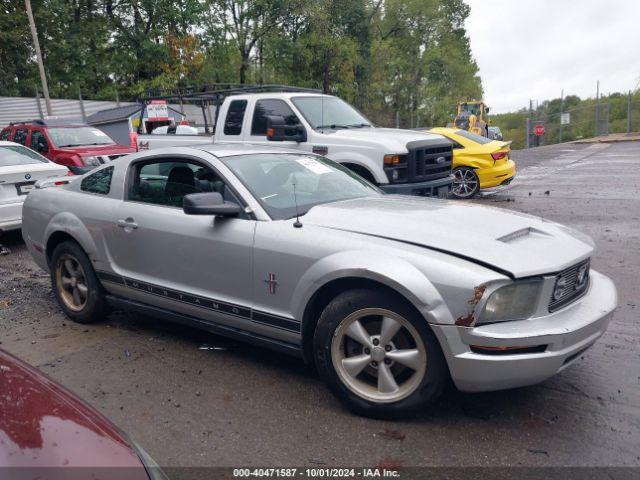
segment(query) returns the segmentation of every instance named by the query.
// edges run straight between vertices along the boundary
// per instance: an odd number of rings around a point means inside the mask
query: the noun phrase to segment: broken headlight
[[[520,320],[530,317],[534,312],[538,303],[542,283],[542,279],[529,279],[514,282],[499,288],[491,294],[485,304],[476,324],[482,324],[514,320]]]

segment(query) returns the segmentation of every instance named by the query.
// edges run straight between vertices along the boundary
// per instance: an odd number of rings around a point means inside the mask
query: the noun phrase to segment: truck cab
[[[450,141],[439,135],[410,130],[379,128],[353,107],[338,97],[310,91],[235,93],[226,96],[217,110],[213,141],[219,143],[279,144],[284,147],[321,155],[344,165],[389,193],[432,196],[447,196],[451,188],[452,145]],[[185,136],[140,135],[138,140],[140,149],[211,142],[211,138],[200,136]]]
[[[310,93],[261,93],[229,96],[221,106],[215,133],[215,141],[229,143],[280,143],[284,146],[322,155],[344,165],[389,193],[435,195],[448,193],[451,182],[451,146],[449,141],[440,136],[407,130],[378,128],[352,106],[335,96]],[[273,135],[273,128],[269,131],[270,123],[280,124],[283,135]]]

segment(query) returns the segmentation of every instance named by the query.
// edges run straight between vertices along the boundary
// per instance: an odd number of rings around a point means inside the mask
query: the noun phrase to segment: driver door
[[[205,320],[251,330],[250,311],[252,300],[253,241],[256,222],[246,214],[233,218],[224,218],[207,215],[186,215],[181,208],[183,197],[191,193],[218,191],[227,201],[242,202],[210,165],[191,157],[172,157],[163,156],[131,163],[129,167],[124,198],[115,211],[113,232],[107,243],[114,272],[125,280],[120,289],[128,298]]]

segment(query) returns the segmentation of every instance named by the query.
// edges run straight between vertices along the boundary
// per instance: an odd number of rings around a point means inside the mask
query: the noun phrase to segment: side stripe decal
[[[97,275],[100,280],[118,284],[150,294],[180,302],[208,310],[217,311],[233,316],[271,327],[280,329],[296,333],[300,333],[301,329],[300,322],[293,319],[278,316],[249,308],[249,307],[223,302],[210,298],[189,294],[144,282],[123,277],[106,272],[98,271]]]

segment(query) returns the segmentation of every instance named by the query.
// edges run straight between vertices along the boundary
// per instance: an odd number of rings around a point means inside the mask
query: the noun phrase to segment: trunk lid
[[[30,191],[34,189],[37,181],[53,177],[60,177],[66,175],[69,170],[65,167],[52,163],[43,163],[26,164],[11,166],[4,166],[0,167],[0,203],[12,203],[22,200]]]

